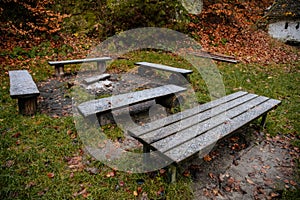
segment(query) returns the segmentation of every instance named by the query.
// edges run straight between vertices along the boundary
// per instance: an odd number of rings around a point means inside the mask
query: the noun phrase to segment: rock
[[[108,74],[103,74],[99,75],[87,78],[82,81],[86,84],[91,84],[97,82],[101,80],[107,79],[112,75]]]

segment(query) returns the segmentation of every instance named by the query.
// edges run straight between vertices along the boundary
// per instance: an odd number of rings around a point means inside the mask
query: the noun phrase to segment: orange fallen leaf
[[[298,185],[297,184],[295,181],[291,180],[290,179],[290,184],[294,186]]]
[[[17,138],[22,135],[20,134],[22,133],[18,132],[13,135],[12,136],[12,137]]]
[[[142,187],[138,187],[137,192],[139,194],[143,193],[142,192]]]
[[[284,182],[288,184],[289,182],[289,180],[285,179]]]
[[[190,171],[189,170],[185,170],[183,173],[183,176],[188,177],[190,176]]]
[[[280,195],[277,193],[272,192],[270,195],[272,198],[277,197]]]
[[[255,184],[251,179],[247,178],[246,179],[246,180],[249,184],[254,185]]]
[[[208,174],[211,179],[214,179],[215,177],[216,176],[212,173],[210,173]]]
[[[74,132],[73,131],[69,129],[68,131],[67,129],[67,134],[70,135]]]
[[[209,162],[213,159],[208,155],[207,155],[203,157],[204,161]]]
[[[46,175],[50,178],[53,178],[55,176],[54,173],[49,173]]]
[[[114,177],[115,175],[115,173],[116,172],[112,171],[110,172],[105,176],[108,177]]]

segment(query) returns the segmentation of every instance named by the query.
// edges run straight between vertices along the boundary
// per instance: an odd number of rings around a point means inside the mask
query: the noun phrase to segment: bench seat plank
[[[179,68],[172,67],[160,64],[145,62],[138,62],[134,64],[144,67],[147,67],[156,69],[165,71],[179,73],[185,75],[190,74],[194,71],[190,70]]]
[[[280,101],[273,99],[268,99],[268,100],[244,113],[233,118],[228,121],[223,123],[218,126],[195,138],[174,148],[170,149],[162,153],[167,156],[177,163],[204,149],[217,141],[221,138],[235,131],[241,127],[256,119],[260,116],[268,112],[273,108],[279,104],[280,104]]]
[[[146,134],[146,133],[160,128],[184,119],[193,115],[197,114],[197,113],[205,111],[209,109],[213,109],[215,107],[235,99],[241,97],[248,94],[246,93],[248,92],[240,91],[235,93],[234,93],[206,103],[195,107],[196,108],[189,109],[172,115],[167,118],[165,118],[155,121],[155,123],[146,124],[142,126],[138,126],[137,128],[131,129],[129,130],[129,134],[138,139],[141,135]]]
[[[13,98],[23,98],[33,96],[38,96],[40,93],[36,85],[31,76],[27,70],[16,70],[12,71],[9,71],[10,83],[10,96]]]
[[[170,124],[160,129],[155,130],[151,132],[149,132],[141,136],[143,140],[150,144],[155,142],[158,141],[163,143],[165,141],[161,140],[165,137],[170,136],[175,133],[181,130],[191,127],[191,129],[194,129],[193,125],[198,124],[199,126],[203,126],[198,123],[204,124],[202,125],[210,124],[214,122],[214,118],[212,117],[222,114],[232,108],[239,106],[239,109],[241,104],[251,100],[256,97],[258,96],[253,94],[249,94],[240,98],[230,101],[208,110],[203,111],[205,112],[200,112],[195,115],[189,117],[184,119],[177,123]],[[229,117],[227,113],[225,117]],[[215,121],[219,122],[219,119]]]
[[[99,113],[121,108],[138,103],[159,98],[160,97],[174,94],[186,91],[186,88],[174,85],[165,85],[155,88],[147,89],[145,90],[128,93],[116,95],[110,97],[99,99],[93,100],[80,104],[78,107],[79,113],[85,117],[86,117]]]
[[[108,57],[102,57],[98,58],[91,58],[81,59],[71,60],[55,61],[49,61],[48,64],[51,65],[61,65],[74,64],[78,64],[90,62],[104,62],[112,60],[112,58]]]
[[[153,150],[157,150],[160,154],[167,157],[177,163],[200,151],[219,140],[220,138],[229,134],[248,123],[265,114],[278,105],[280,101],[257,95],[240,91],[196,107],[144,125],[127,131],[130,135],[149,147]],[[198,144],[199,141],[204,143]],[[230,129],[226,127],[230,125]]]
[[[158,141],[152,144],[152,146],[161,151],[164,152],[175,147],[176,146],[186,142],[187,141],[191,140],[199,135],[206,132],[214,127],[226,122],[235,117],[262,103],[268,99],[269,98],[265,97],[258,96],[257,98],[250,100],[250,101],[226,111],[226,113],[222,113],[217,115],[211,116],[207,118],[203,121],[199,122],[195,121],[197,120],[191,121],[192,126],[186,129],[181,129],[179,132],[164,139]],[[205,118],[205,114],[209,115],[209,113],[204,113]]]

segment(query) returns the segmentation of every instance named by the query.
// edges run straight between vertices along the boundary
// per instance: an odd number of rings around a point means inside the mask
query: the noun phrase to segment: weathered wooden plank
[[[194,138],[193,139],[174,148],[170,149],[163,153],[171,159],[178,163],[179,162],[204,149],[217,141],[221,138],[235,131],[241,127],[247,124],[256,119],[262,115],[268,112],[275,107],[280,104],[280,101],[273,99],[268,99],[268,100],[259,105],[258,105],[231,119],[213,128],[205,133]]]
[[[78,64],[92,62],[104,62],[112,60],[112,58],[108,57],[102,57],[98,58],[93,58],[79,59],[71,60],[55,61],[49,61],[48,64],[51,65],[61,65],[74,64]]]
[[[179,73],[185,75],[190,74],[194,71],[190,70],[179,68],[172,67],[160,64],[145,62],[138,62],[134,64],[137,65],[144,67],[147,67],[160,70],[171,72]]]
[[[205,58],[210,58],[214,60],[226,62],[235,63],[235,64],[238,63],[238,60],[234,59],[234,57],[222,55],[218,55],[207,52],[199,52],[197,53],[192,53],[192,55],[193,55]]]
[[[111,75],[109,74],[102,74],[100,75],[94,76],[92,77],[86,78],[82,81],[86,84],[91,84],[99,81],[105,79],[109,78]]]
[[[176,146],[186,142],[190,140],[192,140],[196,137],[217,126],[237,116],[258,105],[269,99],[266,97],[258,96],[258,97],[246,102],[238,106],[232,108],[223,113],[210,117],[203,121],[199,123],[196,123],[192,126],[186,129],[180,131],[175,134],[163,139],[156,142],[152,144],[152,146],[162,152],[164,152],[175,147]]]
[[[209,109],[213,109],[215,107],[225,103],[241,97],[247,94],[247,92],[240,91],[235,93],[234,93],[220,98],[215,100],[198,106],[191,109],[188,109],[176,114],[172,115],[167,118],[164,118],[151,123],[146,124],[142,126],[137,127],[128,131],[129,134],[134,137],[139,137],[142,135],[146,134],[146,133],[160,128],[176,122],[184,119],[191,116]]]
[[[36,85],[31,76],[27,70],[17,70],[13,71],[9,71],[10,83],[10,96],[13,98],[18,98],[34,96],[38,96],[40,93]]]
[[[158,141],[166,137],[170,136],[179,131],[195,125],[196,124],[203,122],[209,119],[214,116],[221,114],[227,115],[223,112],[225,112],[231,109],[255,98],[258,95],[252,94],[248,94],[246,95],[241,97],[225,103],[211,109],[200,112],[195,115],[191,116],[188,118],[183,119],[175,123],[169,124],[169,125],[145,134],[140,136],[139,137],[143,139],[145,141],[150,144],[154,142]]]
[[[134,104],[146,101],[155,99],[159,97],[166,96],[173,94],[175,94],[181,92],[186,91],[186,88],[174,85],[165,85],[155,88],[153,88],[145,90],[128,93],[116,95],[110,97],[94,100],[89,101],[81,104],[78,107],[79,112],[85,117],[87,117],[94,114],[113,110],[128,106]]]

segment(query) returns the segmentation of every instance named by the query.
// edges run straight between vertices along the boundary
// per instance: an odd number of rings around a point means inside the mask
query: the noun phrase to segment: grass
[[[145,192],[152,199],[192,199],[191,179],[180,175],[177,183],[169,184],[166,174],[162,171],[143,174],[137,174],[115,171],[89,156],[83,153],[83,146],[77,135],[75,126],[72,117],[51,117],[45,114],[38,114],[33,117],[19,115],[17,109],[17,102],[9,97],[9,79],[7,74],[3,72],[0,76],[1,83],[0,94],[1,107],[0,112],[0,128],[1,132],[0,147],[0,163],[1,167],[0,178],[0,199],[136,199],[135,192],[141,193]],[[222,75],[227,93],[231,93],[237,90],[242,90],[282,100],[282,105],[270,113],[265,132],[275,135],[279,133],[299,136],[299,106],[300,88],[299,79],[300,63],[294,63],[281,65],[277,64],[263,66],[255,64],[232,64],[218,63],[218,67]],[[128,60],[114,62],[109,66],[108,71],[113,72],[123,72],[134,67],[134,62],[141,61],[155,62],[183,68],[192,68],[192,66],[183,59],[167,53],[157,52],[134,52],[127,55]],[[197,73],[191,76],[191,81],[199,102],[205,102],[209,100],[205,83]],[[27,63],[36,81],[44,80],[50,77],[52,72],[45,61],[37,65]],[[105,126],[104,130],[112,140],[122,136],[120,129],[113,126]],[[1,69],[6,72],[17,67],[2,64]],[[21,50],[15,49],[13,53],[7,52],[7,54],[18,55]],[[90,169],[98,169],[97,173],[91,173]],[[300,147],[300,142],[295,140],[294,144]],[[294,194],[286,192],[286,197]]]

